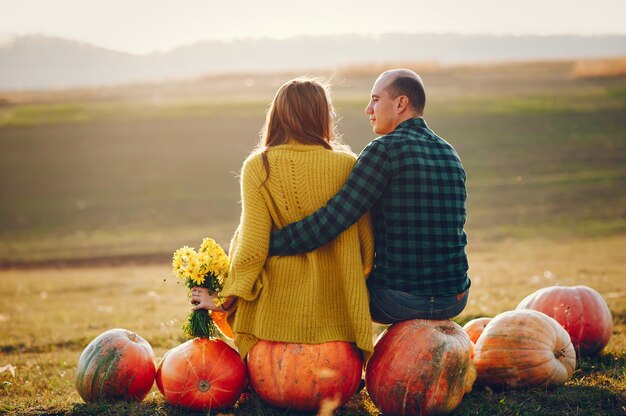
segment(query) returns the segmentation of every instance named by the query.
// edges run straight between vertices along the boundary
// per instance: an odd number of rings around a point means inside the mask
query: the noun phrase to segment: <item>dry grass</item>
[[[582,60],[576,61],[573,66],[572,75],[577,78],[616,77],[626,75],[626,57],[621,57],[617,58],[597,59]]]
[[[305,72],[283,71],[256,71],[252,72],[234,72],[211,74],[188,79],[172,80],[165,82],[150,82],[127,84],[103,87],[81,87],[55,90],[31,91],[0,91],[0,108],[18,105],[69,102],[79,103],[118,102],[150,102],[161,104],[169,100],[210,97],[212,101],[234,96],[238,97],[263,94],[270,98],[281,83]],[[435,61],[391,61],[343,65],[336,68],[316,69],[315,73],[337,80],[347,80],[360,84],[363,80],[363,86],[368,93],[375,78],[383,71],[392,68],[408,68],[430,78],[435,75],[454,75],[456,79],[465,77],[469,74],[493,75],[497,77],[524,76],[538,78],[547,74],[558,77],[571,76],[578,78],[601,77],[613,77],[626,75],[626,57],[599,59],[518,61],[513,62],[507,61],[467,64],[445,64]],[[428,90],[432,87],[429,81]]]
[[[13,414],[144,414],[164,415],[185,414],[181,410],[168,407],[155,387],[142,405],[84,405],[73,387],[75,367],[80,352],[93,337],[108,328],[123,327],[137,332],[153,345],[158,359],[169,349],[182,342],[180,326],[187,312],[185,289],[170,276],[168,264],[161,265],[37,270],[0,270],[0,367],[11,363],[15,368],[14,378],[8,371],[0,374],[0,413]],[[569,384],[555,391],[495,392],[478,388],[463,401],[456,414],[531,414],[539,406],[550,414],[617,414],[620,406],[626,406],[626,372],[626,291],[623,284],[626,278],[626,235],[595,240],[561,241],[532,240],[474,244],[469,246],[473,284],[469,306],[457,320],[462,323],[476,316],[491,316],[514,307],[524,296],[543,286],[584,284],[595,288],[604,296],[612,311],[616,325],[613,337],[602,357],[582,362],[583,368]],[[253,395],[247,393],[233,413],[238,415],[288,414],[265,406]],[[340,415],[379,414],[364,392],[338,411]],[[555,413],[551,400],[557,403],[567,402],[571,409],[563,408]],[[599,413],[584,404],[601,399]]]
[[[336,73],[339,75],[349,77],[356,77],[367,76],[369,77],[376,76],[386,70],[393,68],[408,68],[420,74],[430,74],[440,72],[447,67],[436,61],[398,61],[396,62],[384,62],[364,64],[358,64],[344,65],[337,68]]]
[[[490,316],[515,307],[521,298],[543,287],[557,285],[574,285],[581,284],[590,286],[602,293],[614,315],[624,315],[626,311],[626,264],[626,237],[622,236],[593,239],[549,240],[505,240],[498,243],[477,243],[469,246],[470,264],[470,271],[473,281],[472,296],[465,313],[472,316]]]

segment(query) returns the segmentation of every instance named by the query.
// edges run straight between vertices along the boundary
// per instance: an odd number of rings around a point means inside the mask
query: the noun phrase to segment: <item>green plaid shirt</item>
[[[354,223],[367,211],[371,210],[374,225],[375,245],[375,267],[368,280],[369,287],[383,287],[419,295],[447,295],[460,293],[471,285],[467,274],[468,264],[465,248],[467,239],[464,227],[466,216],[466,176],[460,159],[452,146],[429,129],[422,118],[414,118],[401,123],[392,133],[375,139],[365,147],[347,181],[341,189],[325,206],[306,218],[272,233],[270,255],[287,255],[308,252],[332,240]]]

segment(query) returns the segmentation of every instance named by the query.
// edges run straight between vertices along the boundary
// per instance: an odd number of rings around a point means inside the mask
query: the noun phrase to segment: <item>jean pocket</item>
[[[391,289],[385,289],[383,290],[387,293],[390,298],[396,301],[404,301],[408,302],[417,300],[421,297],[405,292]],[[428,297],[423,297],[426,298]]]
[[[457,300],[456,295],[452,295],[454,296],[445,296],[435,297],[435,303],[434,307],[439,310],[451,308],[463,301],[463,297],[461,300]]]
[[[415,295],[405,292],[390,289],[386,289],[385,291],[388,297],[399,306],[405,308],[412,310],[426,311],[432,309],[431,296],[421,296]]]

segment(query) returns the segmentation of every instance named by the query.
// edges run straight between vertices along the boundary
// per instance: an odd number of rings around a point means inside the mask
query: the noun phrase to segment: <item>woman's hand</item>
[[[221,309],[215,303],[218,297],[217,292],[209,293],[208,289],[203,287],[196,286],[191,289],[191,295],[190,302],[193,306],[192,307],[193,310],[205,309],[213,311]]]

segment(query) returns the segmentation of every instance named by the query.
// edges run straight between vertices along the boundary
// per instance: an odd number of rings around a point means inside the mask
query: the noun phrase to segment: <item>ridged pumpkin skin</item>
[[[472,361],[473,345],[468,336],[457,323],[449,320],[421,320],[417,319],[394,324],[378,338],[372,356],[368,362],[366,370],[366,386],[372,401],[386,416],[397,415],[442,415],[451,413],[460,403],[465,393],[470,392],[476,377],[476,372]]]
[[[159,365],[156,376],[157,386],[165,398],[167,402],[173,405],[196,411],[222,410],[233,406],[239,398],[246,384],[246,371],[245,366],[238,353],[226,343],[219,339],[195,338],[184,343],[168,351],[164,356]]]
[[[470,339],[474,343],[476,343],[478,339],[484,330],[485,326],[493,319],[488,317],[480,317],[482,318],[477,318],[469,321],[463,326],[463,330],[467,333]]]
[[[570,379],[576,366],[576,355],[568,334],[557,321],[541,312],[530,310],[513,310],[498,315],[488,323],[476,344],[474,358],[478,375],[477,382],[493,386],[507,386],[512,388],[540,386],[549,387],[562,385]]]
[[[76,389],[85,402],[114,401],[142,401],[150,390],[154,382],[155,372],[155,358],[153,350],[149,343],[138,335],[125,329],[112,329],[102,333],[89,343],[82,353],[79,359],[76,376]]]
[[[349,342],[335,341],[318,344],[305,344],[273,342],[261,340],[255,344],[248,354],[248,369],[251,385],[264,402],[279,408],[300,411],[318,411],[323,400],[339,399],[339,406],[346,403],[355,393],[361,380],[362,362],[359,351]]]
[[[556,319],[569,334],[575,349],[582,356],[592,355],[601,351],[608,343],[612,334],[613,323],[611,313],[606,303],[600,294],[592,288],[585,286],[554,286],[541,289],[525,298],[517,307],[517,309],[530,309],[540,311]]]

